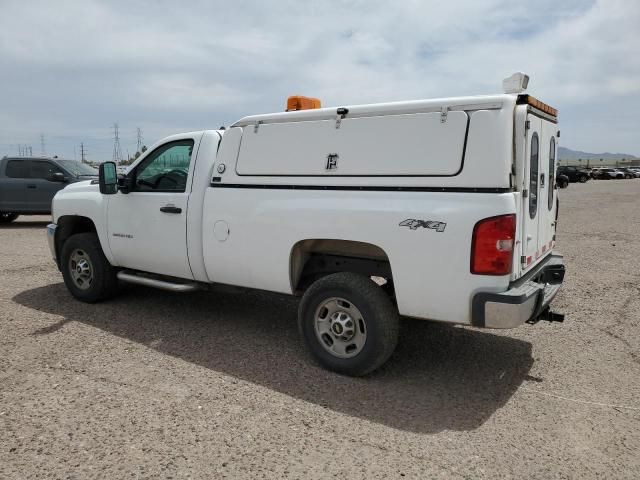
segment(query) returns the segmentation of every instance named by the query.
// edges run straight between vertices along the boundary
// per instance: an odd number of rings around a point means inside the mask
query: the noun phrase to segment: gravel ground
[[[365,379],[352,379],[325,372],[310,361],[296,333],[296,301],[284,296],[226,290],[180,295],[131,286],[117,300],[90,306],[70,299],[49,256],[44,233],[45,217],[25,217],[0,231],[0,478],[487,478],[640,478],[640,180],[576,183],[562,191],[558,250],[565,254],[568,272],[563,291],[555,301],[555,310],[567,313],[565,324],[542,323],[499,333],[403,319],[401,342],[387,366]]]

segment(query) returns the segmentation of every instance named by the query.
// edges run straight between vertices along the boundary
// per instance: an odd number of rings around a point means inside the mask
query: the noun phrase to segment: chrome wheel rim
[[[332,355],[339,358],[350,358],[359,354],[364,346],[366,341],[367,332],[365,320],[356,306],[347,300],[339,297],[333,297],[323,301],[315,311],[314,324],[316,336],[324,349]]]
[[[82,290],[86,290],[89,289],[93,280],[93,269],[91,261],[89,257],[84,250],[77,249],[72,252],[69,261],[69,270],[73,283],[74,281],[75,286]]]

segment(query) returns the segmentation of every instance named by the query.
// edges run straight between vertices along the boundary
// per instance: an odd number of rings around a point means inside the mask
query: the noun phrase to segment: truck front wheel
[[[115,270],[110,264],[104,255],[98,238],[95,233],[79,233],[68,238],[63,245],[61,253],[61,268],[65,284],[72,295],[77,299],[88,303],[92,303],[112,297],[117,293],[118,283]]]
[[[397,345],[399,324],[398,313],[388,296],[381,287],[365,276],[352,273],[343,272],[326,276],[314,282],[305,293],[299,307],[299,326],[301,334],[313,357],[325,368],[347,375],[360,376],[372,372],[388,360]]]

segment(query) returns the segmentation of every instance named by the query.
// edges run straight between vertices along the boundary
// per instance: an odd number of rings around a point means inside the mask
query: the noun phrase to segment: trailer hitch
[[[564,321],[565,315],[561,313],[556,313],[551,311],[549,307],[545,308],[540,314],[525,322],[529,324],[534,324],[542,320],[547,321],[552,323],[554,322],[558,322],[560,323]]]

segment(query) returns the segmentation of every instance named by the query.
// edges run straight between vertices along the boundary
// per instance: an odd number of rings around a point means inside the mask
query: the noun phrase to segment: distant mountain
[[[591,153],[573,150],[560,146],[558,149],[558,156],[560,160],[575,160],[579,159],[588,160],[597,160],[601,159],[609,160],[635,159],[639,158],[631,154],[615,153]]]

